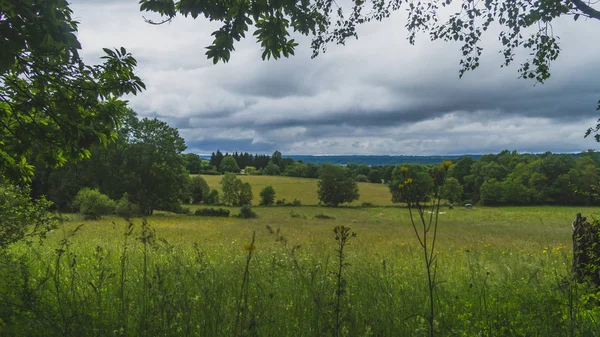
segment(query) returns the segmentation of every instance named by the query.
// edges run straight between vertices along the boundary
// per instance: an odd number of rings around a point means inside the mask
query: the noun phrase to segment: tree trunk
[[[600,239],[599,226],[597,221],[588,222],[579,212],[572,224],[573,232],[573,263],[572,267],[574,279],[578,282],[589,282],[600,288]]]

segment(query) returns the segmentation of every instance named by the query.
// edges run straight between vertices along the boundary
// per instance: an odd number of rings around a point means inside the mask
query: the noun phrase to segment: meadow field
[[[276,199],[286,199],[286,202],[291,202],[295,199],[299,200],[304,205],[317,205],[319,202],[317,195],[317,179],[303,178],[298,178],[279,176],[268,176],[240,175],[239,177],[243,182],[247,182],[251,184],[253,192],[253,204],[258,204],[260,199],[259,193],[266,185],[272,185],[276,192]],[[347,205],[354,206],[360,205],[364,202],[368,202],[374,205],[385,206],[390,206],[394,204],[391,201],[391,194],[387,185],[360,182],[358,183],[360,198]],[[220,183],[222,176],[216,175],[201,175],[207,182],[210,187],[221,190]]]
[[[90,222],[75,214],[65,215],[62,227],[52,232],[42,245],[15,246],[12,253],[21,256],[15,263],[2,265],[1,289],[14,289],[1,299],[5,304],[20,305],[24,314],[0,323],[1,336],[427,336],[427,284],[422,254],[411,224],[408,209],[397,207],[253,207],[259,217],[252,219],[203,217],[162,213],[143,219],[125,220],[113,216]],[[577,212],[590,215],[597,209],[581,207],[476,207],[471,210],[456,208],[440,216],[437,252],[437,266],[435,336],[596,336],[600,334],[600,311],[595,293],[570,281],[571,241],[571,222]],[[341,274],[338,245],[332,228],[344,225],[356,233],[344,249]],[[334,219],[314,218],[324,213]]]

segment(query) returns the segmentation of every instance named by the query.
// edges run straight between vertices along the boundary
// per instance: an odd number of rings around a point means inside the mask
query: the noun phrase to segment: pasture
[[[276,199],[281,199],[285,198],[287,202],[291,202],[295,199],[300,200],[303,205],[317,205],[319,202],[317,195],[317,179],[287,177],[281,176],[264,176],[240,175],[239,178],[243,181],[251,184],[253,192],[253,204],[258,205],[260,198],[259,192],[266,186],[271,184],[276,192]],[[394,204],[391,201],[391,194],[387,185],[358,182],[360,196],[359,200],[353,202],[348,205],[355,206],[360,205],[364,202],[369,202],[374,205],[385,206],[390,206]],[[208,175],[202,175],[211,188],[221,189],[220,183],[222,176]]]
[[[3,265],[2,289],[11,282],[15,293],[5,299],[30,308],[29,314],[12,318],[0,327],[9,336],[426,336],[427,287],[422,258],[406,208],[390,207],[254,207],[259,218],[251,219],[202,217],[159,213],[144,220],[135,218],[130,226],[124,219],[110,217],[95,221],[85,221],[78,215],[67,215],[63,227],[51,233],[43,245],[13,247],[13,251],[29,269],[29,274],[23,272],[19,263]],[[571,235],[570,223],[578,211],[589,216],[597,209],[580,207],[476,207],[472,210],[457,208],[441,215],[437,249],[436,336],[598,336],[600,313],[595,298],[583,287],[569,282]],[[339,225],[349,226],[357,234],[344,249],[343,274],[338,278],[339,259],[338,248],[332,228]],[[317,219],[317,214],[325,214],[336,219]],[[249,246],[255,232],[255,245]],[[34,304],[25,301],[30,297],[35,299]]]

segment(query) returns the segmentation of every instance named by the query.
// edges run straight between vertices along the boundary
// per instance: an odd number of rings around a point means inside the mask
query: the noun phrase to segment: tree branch
[[[593,8],[587,4],[582,0],[571,0],[574,5],[578,9],[583,13],[589,17],[595,19],[600,20],[600,11],[597,10]]]
[[[169,18],[159,22],[156,22],[152,20],[148,19],[144,16],[142,16],[145,22],[149,24],[156,25],[161,25],[168,22],[172,21],[173,17],[169,17]]]

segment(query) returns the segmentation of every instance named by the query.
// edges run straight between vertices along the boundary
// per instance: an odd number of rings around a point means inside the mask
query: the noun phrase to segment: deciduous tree
[[[340,166],[329,164],[323,164],[321,168],[318,184],[318,198],[323,204],[331,206],[337,206],[342,203],[351,202],[359,198],[359,193],[358,186],[348,170]]]

